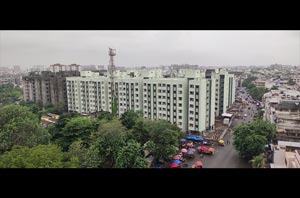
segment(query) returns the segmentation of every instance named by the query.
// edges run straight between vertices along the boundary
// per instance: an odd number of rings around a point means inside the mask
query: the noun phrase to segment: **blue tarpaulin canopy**
[[[205,139],[200,137],[194,136],[188,136],[187,139],[197,141],[201,141]]]
[[[173,160],[173,163],[178,164],[182,163],[181,162],[180,160]]]
[[[185,142],[186,140],[187,139],[183,138],[182,137],[181,142]]]

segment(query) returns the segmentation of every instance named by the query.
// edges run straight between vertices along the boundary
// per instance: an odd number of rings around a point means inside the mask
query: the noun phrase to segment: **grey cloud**
[[[86,65],[85,64],[108,65],[108,47],[112,47],[117,48],[117,54],[116,61],[117,65],[126,66],[142,66],[140,65],[153,66],[166,65],[176,63],[180,64],[182,63],[204,65],[267,65],[277,63],[296,65],[300,65],[300,31],[0,31],[0,66],[20,65],[27,67],[40,64],[47,65],[55,63],[69,64],[74,63]]]

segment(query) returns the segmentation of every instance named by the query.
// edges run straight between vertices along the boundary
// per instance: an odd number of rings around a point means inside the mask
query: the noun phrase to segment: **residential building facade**
[[[229,74],[224,70],[185,70],[180,70],[177,77],[168,78],[164,78],[160,69],[152,70],[126,71],[116,71],[114,75],[114,84],[118,107],[118,115],[120,116],[128,110],[142,111],[144,118],[153,120],[158,119],[163,119],[175,124],[185,132],[190,131],[199,131],[201,132],[214,129],[215,121],[215,117],[225,112],[235,100],[235,80],[233,74]],[[111,79],[107,76],[100,76],[94,72],[88,73],[81,72],[81,77],[67,77],[68,111],[76,111],[82,114],[92,113],[100,111],[106,111],[111,112],[112,103],[111,98]]]
[[[80,75],[79,71],[61,71],[57,72],[45,71],[40,72],[30,72],[29,75],[23,77],[23,93],[25,101],[32,101],[43,106],[47,104],[51,104],[56,105],[61,104],[67,106],[66,77],[74,76],[78,76]]]

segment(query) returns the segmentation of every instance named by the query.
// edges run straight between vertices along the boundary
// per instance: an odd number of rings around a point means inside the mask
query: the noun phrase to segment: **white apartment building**
[[[215,118],[215,80],[213,80],[202,78],[197,78],[189,81],[189,97],[188,102],[189,100],[188,111],[188,131],[198,131],[202,132],[206,130],[214,128]]]
[[[118,113],[120,117],[123,113],[124,113],[129,110],[140,111],[142,111],[143,107],[143,79],[141,78],[117,78],[115,81],[115,95],[117,96],[118,100]]]
[[[81,72],[81,77],[70,77],[66,78],[67,89],[68,107],[68,111],[76,111],[82,114],[92,113],[103,110],[104,111],[111,111],[111,100],[108,98],[111,98],[109,90],[110,90],[110,83],[108,77],[98,76],[94,73],[85,72]]]
[[[227,108],[235,101],[235,80],[233,74],[229,74],[224,70],[193,70],[189,69],[185,71],[181,69],[177,78],[162,78],[162,73],[160,69],[158,70],[148,70],[123,72],[116,72],[114,82],[115,92],[118,102],[118,115],[120,116],[128,110],[143,111],[144,118],[153,119],[163,119],[175,124],[185,132],[190,131],[204,131],[214,129],[215,117],[226,112]],[[91,72],[81,72],[81,77],[71,77],[67,78],[67,85],[68,107],[69,111],[76,111],[82,114],[100,111],[107,111],[111,112],[111,93],[110,78],[106,76],[99,76],[99,74]]]
[[[229,83],[228,86],[229,84],[228,97],[228,108],[235,102],[236,90],[236,81],[234,75],[235,74],[228,74],[229,79]]]
[[[163,119],[175,124],[184,131],[187,132],[187,123],[188,87],[188,82],[186,78],[155,78],[151,79],[143,79],[143,112],[144,118],[153,119]]]
[[[219,116],[226,112],[230,105],[229,102],[229,95],[231,95],[232,95],[231,101],[232,103],[235,101],[235,80],[234,82],[232,79],[230,87],[229,87],[229,75],[230,77],[234,77],[234,75],[232,74],[227,74],[229,73],[225,70],[221,69],[217,69],[215,70],[216,74],[216,87],[215,106],[216,116]],[[230,90],[234,90],[234,91],[231,91],[231,94],[229,92],[229,88],[230,88]]]

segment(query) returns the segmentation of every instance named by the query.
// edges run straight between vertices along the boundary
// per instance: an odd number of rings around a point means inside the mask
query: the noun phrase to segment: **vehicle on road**
[[[209,147],[211,148],[209,148],[205,146],[199,146],[201,147],[197,147],[199,148],[197,149],[199,153],[201,153],[213,155],[215,151],[214,148]]]
[[[225,146],[225,141],[222,139],[221,138],[218,142],[219,145],[221,146]]]

